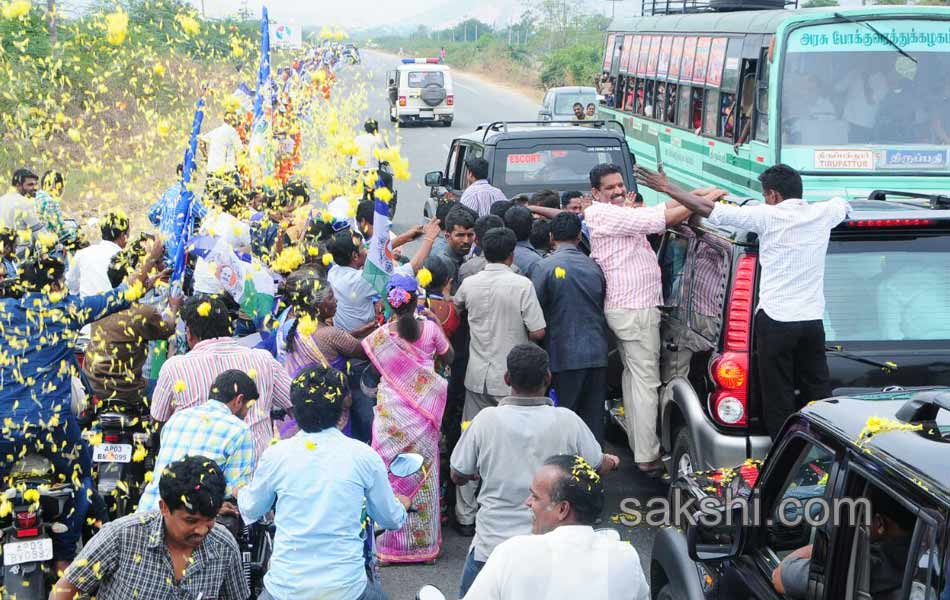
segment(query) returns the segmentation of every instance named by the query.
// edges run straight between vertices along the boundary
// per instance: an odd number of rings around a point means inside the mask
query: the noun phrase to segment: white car
[[[455,101],[451,69],[437,58],[407,58],[394,70],[387,74],[390,109],[390,120],[402,124],[413,122],[433,123],[438,122],[450,127],[454,118],[454,107]]]

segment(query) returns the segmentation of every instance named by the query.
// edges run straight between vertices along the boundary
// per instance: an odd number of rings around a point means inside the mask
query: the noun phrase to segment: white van
[[[390,120],[402,124],[413,122],[438,122],[450,127],[454,117],[454,95],[451,69],[436,58],[407,58],[394,70],[387,74],[390,109]]]

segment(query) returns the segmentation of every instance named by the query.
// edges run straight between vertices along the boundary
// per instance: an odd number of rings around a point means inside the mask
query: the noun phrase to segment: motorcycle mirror
[[[425,459],[422,455],[414,453],[403,453],[396,456],[390,464],[389,469],[390,473],[397,477],[407,477],[416,473],[422,468]]]
[[[445,596],[437,587],[430,585],[426,585],[419,590],[419,591],[416,595],[416,600],[446,600]]]
[[[62,523],[57,522],[52,524],[50,528],[52,532],[58,535],[66,533],[68,531],[68,527]]]

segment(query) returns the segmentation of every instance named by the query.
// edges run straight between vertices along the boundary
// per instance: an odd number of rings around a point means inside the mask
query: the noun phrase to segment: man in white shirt
[[[17,169],[12,176],[12,189],[6,194],[0,196],[0,227],[18,232],[25,229],[38,230],[42,227],[40,223],[34,199],[37,193],[39,177],[28,169]]]
[[[377,149],[384,147],[383,141],[378,133],[378,122],[372,118],[363,123],[365,132],[356,137],[354,141],[360,151],[352,157],[351,167],[357,171],[370,171],[378,168],[379,162],[375,154]]]
[[[77,294],[83,298],[104,293],[113,289],[108,274],[108,268],[112,257],[126,247],[129,234],[129,220],[123,213],[109,212],[100,223],[102,240],[98,243],[79,250],[74,256],[66,275],[67,284],[70,294]]]
[[[825,349],[825,334],[823,325],[825,261],[831,230],[848,217],[851,208],[847,201],[841,198],[811,203],[802,200],[803,184],[799,173],[787,165],[779,164],[764,171],[759,177],[764,195],[765,205],[741,206],[716,203],[714,194],[699,196],[685,191],[670,183],[663,172],[656,173],[637,167],[637,178],[653,190],[666,194],[707,219],[710,224],[736,227],[756,233],[759,239],[759,260],[761,264],[758,307],[754,320],[754,341],[759,389],[766,391],[764,413],[765,427],[774,440],[786,418],[810,401],[823,399],[831,395]]]
[[[629,542],[623,542],[615,530],[594,530],[593,526],[604,508],[605,494],[602,479],[582,457],[573,455],[556,455],[547,459],[534,476],[526,503],[532,514],[532,535],[518,535],[498,545],[464,598],[468,600],[520,600],[526,598],[543,598],[547,600],[573,600],[579,598],[593,598],[605,600],[647,600],[650,596],[649,586],[636,550]]]
[[[237,172],[237,157],[239,152],[244,146],[236,127],[241,121],[236,113],[230,112],[225,115],[223,123],[218,127],[200,136],[200,140],[206,148],[207,158],[206,173],[220,177]]]

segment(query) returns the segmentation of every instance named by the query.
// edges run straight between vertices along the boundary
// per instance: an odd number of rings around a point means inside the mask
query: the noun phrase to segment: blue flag
[[[185,267],[185,250],[190,239],[193,226],[193,219],[192,204],[194,200],[194,193],[190,188],[192,173],[195,169],[195,157],[197,150],[198,137],[200,132],[203,119],[204,97],[198,99],[189,143],[184,155],[181,185],[181,195],[176,208],[176,227],[180,242],[176,250],[173,272],[171,281],[180,283],[184,275]]]

